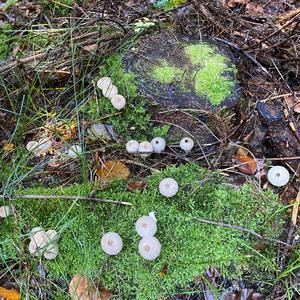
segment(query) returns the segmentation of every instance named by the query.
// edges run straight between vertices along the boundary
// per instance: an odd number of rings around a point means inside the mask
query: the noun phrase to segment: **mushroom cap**
[[[189,151],[194,147],[194,143],[193,139],[192,139],[189,137],[183,137],[185,138],[181,139],[180,144],[180,148],[185,151]]]
[[[107,77],[101,77],[97,82],[97,87],[102,90],[105,89],[107,89],[111,84],[112,86],[112,82],[111,78]]]
[[[138,247],[139,253],[144,259],[149,260],[154,260],[160,255],[161,249],[161,245],[158,239],[152,236],[148,236],[143,238],[142,238],[140,242]]]
[[[70,158],[74,158],[79,156],[82,152],[82,147],[79,145],[75,144],[75,145],[70,146],[68,150],[68,155]]]
[[[106,128],[104,124],[93,124],[90,129],[90,131],[92,135],[93,138],[105,138],[109,139],[109,135]]]
[[[152,138],[151,145],[152,143],[154,153],[160,153],[164,151],[166,146],[166,142],[165,139],[161,138],[162,137],[157,137],[153,139]]]
[[[176,195],[179,189],[177,181],[172,178],[166,178],[162,180],[159,185],[159,190],[160,194],[166,197],[171,197]]]
[[[13,207],[11,206],[1,206],[0,209],[0,216],[1,218],[5,218],[13,213]]]
[[[57,232],[58,231],[52,230],[48,230],[46,233],[47,239],[48,237],[48,242],[51,243],[56,242],[58,240],[59,236]]]
[[[138,151],[141,155],[142,157],[146,157],[150,155],[152,152],[153,154],[153,147],[151,143],[147,141],[142,141],[144,142],[139,143],[139,147]]]
[[[126,102],[125,98],[121,95],[118,94],[111,97],[111,103],[115,109],[120,110],[121,110],[125,107],[126,103]]]
[[[52,145],[52,141],[48,138],[43,138],[38,141],[31,141],[27,143],[26,148],[29,151],[34,153],[36,155],[34,156],[39,156],[45,153],[50,149]]]
[[[29,141],[26,146],[26,149],[31,152],[33,152],[38,146],[38,142],[36,141]]]
[[[103,96],[108,98],[111,99],[118,94],[118,89],[115,85],[111,85],[106,88],[102,90],[102,92]]]
[[[37,248],[42,248],[46,246],[49,242],[48,236],[47,235],[45,231],[42,230],[35,233],[34,234],[31,239],[31,241],[32,241],[36,244]]]
[[[121,251],[123,247],[123,243],[122,239],[119,234],[118,234],[114,232],[106,232],[102,237],[101,242],[101,246],[104,252],[108,254],[109,255],[117,255]]]
[[[30,234],[30,238],[32,238],[36,233],[40,231],[44,231],[45,230],[41,227],[34,227],[33,229],[32,227],[32,231],[31,229],[29,236]]]
[[[281,166],[275,166],[268,170],[267,177],[268,181],[274,186],[280,187],[285,185],[289,182],[290,176],[288,171],[285,167]]]
[[[135,224],[135,228],[139,236],[144,237],[150,236],[154,236],[157,231],[157,225],[155,221],[152,217],[148,216],[142,216],[137,220]]]
[[[35,241],[36,240],[31,240],[29,244],[28,249],[30,253],[31,254],[35,254],[38,249],[37,245]]]
[[[127,142],[126,145],[126,151],[129,153],[137,153],[139,150],[139,142],[135,140],[131,140]]]
[[[157,219],[154,211],[153,211],[148,214],[157,224]]]
[[[47,246],[46,250],[43,255],[44,255],[45,258],[49,260],[55,259],[58,256],[59,252],[58,246],[55,244],[51,244]]]

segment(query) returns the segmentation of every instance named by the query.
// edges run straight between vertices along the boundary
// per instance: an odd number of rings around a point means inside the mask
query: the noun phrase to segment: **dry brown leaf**
[[[137,190],[142,190],[146,188],[147,186],[147,182],[143,180],[137,180],[135,181],[131,181],[129,182],[127,187],[128,191],[133,192]]]
[[[14,144],[10,143],[6,143],[3,147],[3,150],[6,152],[11,152],[14,148]]]
[[[245,155],[244,149],[240,149],[237,153],[233,158],[233,162],[236,164],[238,164],[237,169],[243,173],[246,174],[255,174],[255,173],[257,169],[257,165],[256,160],[246,154],[247,155]]]
[[[293,109],[296,113],[300,113],[300,94],[297,94],[293,97],[292,95],[288,95],[284,96],[284,97],[286,103],[289,108],[289,109]]]
[[[242,4],[243,5],[244,5],[250,2],[250,0],[228,0],[227,2],[227,6],[231,8],[235,8],[237,6]]]
[[[7,289],[3,287],[0,287],[0,298],[4,298],[6,300],[18,300],[20,299],[20,295],[19,292],[18,292],[14,290]]]
[[[102,289],[100,291],[100,299],[103,300],[110,300],[112,298],[113,294],[110,290]]]
[[[96,170],[97,175],[104,179],[110,180],[115,179],[126,179],[130,176],[130,172],[126,165],[124,163],[117,161],[107,161],[106,163],[98,167]]]
[[[76,274],[72,279],[69,286],[69,292],[73,300],[101,300],[101,299],[96,288],[95,288],[93,283],[92,280],[82,275],[78,274]]]
[[[262,15],[264,12],[264,10],[262,6],[258,4],[251,2],[247,4],[246,3],[246,7],[245,9],[247,13],[255,16]]]
[[[94,53],[97,48],[97,44],[89,44],[91,45],[87,45],[83,47],[84,50],[88,52]]]

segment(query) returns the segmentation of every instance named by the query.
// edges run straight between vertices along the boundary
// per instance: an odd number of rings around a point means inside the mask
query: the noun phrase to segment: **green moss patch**
[[[271,244],[262,254],[255,251],[254,246],[257,241],[253,236],[232,229],[202,224],[192,220],[192,217],[199,217],[242,226],[269,237],[278,238],[283,221],[282,208],[277,197],[270,192],[259,193],[252,185],[246,185],[236,190],[216,174],[211,173],[192,163],[178,167],[171,167],[148,178],[148,186],[145,191],[127,192],[127,182],[114,182],[105,190],[99,192],[95,196],[131,202],[133,207],[78,201],[71,202],[59,199],[51,201],[19,200],[15,202],[20,218],[8,218],[0,226],[0,251],[2,261],[16,260],[27,261],[34,274],[40,258],[31,258],[27,250],[28,242],[27,232],[33,227],[41,226],[45,229],[57,229],[61,235],[59,243],[60,256],[54,261],[42,260],[46,265],[51,280],[64,278],[67,282],[73,274],[80,272],[91,276],[117,295],[116,299],[136,299],[155,300],[175,292],[181,287],[185,287],[210,266],[217,267],[224,276],[235,279],[245,272],[249,272],[254,269],[253,284],[257,280],[271,281],[275,267],[275,248]],[[134,224],[138,217],[145,215],[154,210],[158,221],[158,231],[156,235],[162,245],[161,257],[152,262],[146,261],[139,256],[137,248],[140,238],[135,231]],[[122,252],[114,257],[108,257],[100,249],[100,239],[103,233],[108,231],[116,231],[122,236],[124,245]],[[37,188],[21,192],[39,194],[88,195],[92,189],[92,185],[77,185],[68,188],[44,189]],[[180,189],[177,195],[170,199],[162,197],[158,191],[158,184],[164,177],[173,177],[178,181]],[[24,245],[20,253],[12,245]],[[167,271],[161,273],[162,268]]]
[[[159,81],[160,82],[165,84],[169,84],[173,82],[176,79],[183,75],[183,70],[180,69],[175,67],[170,64],[165,60],[162,60],[159,64],[159,66],[155,66],[153,69],[153,74],[152,72],[153,77]]]

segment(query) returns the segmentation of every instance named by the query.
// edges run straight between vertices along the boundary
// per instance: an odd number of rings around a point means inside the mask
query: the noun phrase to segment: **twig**
[[[295,227],[296,226],[299,209],[300,199],[300,189],[299,189],[296,199],[296,200],[293,207],[292,214],[292,223]]]
[[[290,248],[292,248],[292,245],[291,245],[279,240],[266,237],[252,230],[239,226],[225,223],[212,221],[207,219],[192,217],[191,219],[199,222],[207,224],[220,226],[222,227],[229,228],[237,230],[248,233],[257,237],[258,239],[266,241],[266,240],[278,243]]]
[[[0,195],[0,199],[27,199],[46,200],[57,199],[68,200],[72,201],[75,200],[90,201],[107,203],[121,205],[127,205],[131,207],[132,203],[120,201],[116,201],[109,199],[103,199],[94,197],[74,196],[54,195],[32,195],[34,194],[17,195],[11,196],[3,195],[4,194]]]

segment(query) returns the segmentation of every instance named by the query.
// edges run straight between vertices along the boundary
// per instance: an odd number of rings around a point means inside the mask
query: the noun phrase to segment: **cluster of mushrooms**
[[[56,258],[59,253],[57,242],[58,238],[58,234],[55,230],[51,230],[45,231],[40,227],[36,227],[31,230],[30,235],[30,242],[28,247],[30,254],[35,255],[39,255],[43,254],[43,256],[47,259],[51,260]]]
[[[162,153],[165,149],[166,145],[166,140],[160,137],[156,137],[151,140],[151,142],[145,141],[139,143],[139,142],[135,140],[131,140],[126,143],[126,151],[131,154],[134,154],[139,153],[143,158],[147,157],[153,153],[158,153],[158,154]],[[179,144],[180,148],[187,154],[189,154],[194,146],[194,140],[188,137],[186,137],[182,139],[181,140]]]
[[[113,84],[111,78],[107,77],[101,77],[97,82],[97,86],[102,92],[103,96],[109,99],[110,99],[111,103],[114,108],[118,110],[122,110],[125,106],[126,105],[126,101],[124,97],[118,93],[118,88],[114,85]]]
[[[154,236],[157,231],[157,221],[154,212],[150,212],[149,215],[142,216],[136,221],[135,225],[135,229],[139,236],[142,238],[139,243],[138,248],[139,253],[144,259],[149,260],[154,260],[160,255],[161,249],[161,245],[158,239]],[[107,232],[102,236],[101,243],[102,250],[107,254],[113,256],[119,254],[123,248],[123,242],[121,237],[118,233],[114,232]],[[159,187],[159,191],[162,196],[168,197],[172,197],[176,195],[179,189],[178,184],[173,178],[165,178],[160,182]]]
[[[1,206],[0,209],[0,218],[5,218],[9,216],[14,214],[15,209],[13,205],[9,205],[11,206]]]

